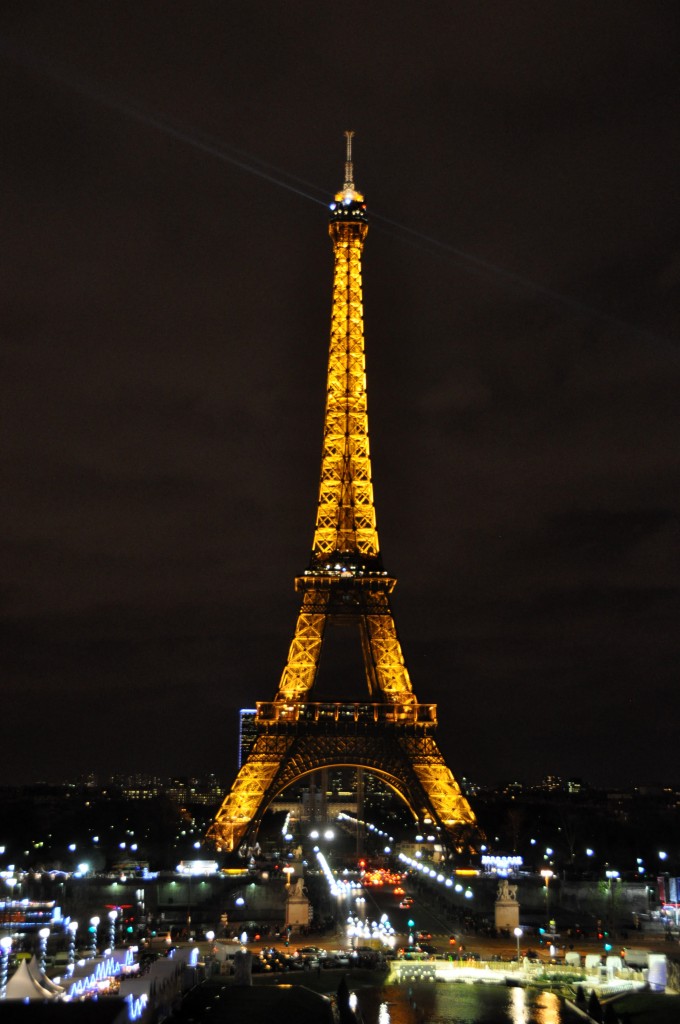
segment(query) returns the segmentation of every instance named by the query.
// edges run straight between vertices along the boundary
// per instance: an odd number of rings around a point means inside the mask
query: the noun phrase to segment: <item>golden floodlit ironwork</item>
[[[417,704],[392,615],[389,596],[397,581],[384,570],[380,553],[370,464],[364,343],[361,258],[368,227],[364,197],[354,186],[351,143],[353,132],[346,132],[345,180],[331,207],[329,229],[334,251],[333,297],[319,496],[311,558],[307,571],[295,580],[302,604],[275,700],[257,703],[257,737],[207,835],[221,851],[232,851],[258,829],[264,811],[281,792],[303,776],[327,766],[363,767],[380,777],[405,801],[417,821],[438,828],[458,849],[470,841],[476,829],[475,817],[439,750],[433,735],[437,724],[436,706]],[[309,701],[317,676],[327,624],[353,625],[359,632],[370,703],[320,703]]]

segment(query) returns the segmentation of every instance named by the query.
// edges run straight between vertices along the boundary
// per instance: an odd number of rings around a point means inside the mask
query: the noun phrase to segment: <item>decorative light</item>
[[[72,972],[75,962],[76,935],[78,928],[78,922],[71,920],[68,925],[68,957],[69,967]]]
[[[109,926],[109,945],[112,950],[115,945],[116,923],[118,916],[118,912],[114,909],[108,912]]]
[[[40,940],[40,969],[43,974],[45,972],[46,968],[47,943],[50,933],[50,929],[46,927],[40,929],[38,933]]]
[[[6,997],[6,992],[8,976],[9,960],[12,944],[12,939],[8,936],[3,936],[0,940],[0,1001]]]
[[[98,941],[98,927],[101,919],[97,916],[95,916],[90,919],[90,928],[89,928],[91,939],[91,954],[93,957],[97,955]]]
[[[514,927],[514,934],[516,938],[517,942],[517,960],[519,966],[520,954],[520,940],[523,934],[523,929],[520,927]]]

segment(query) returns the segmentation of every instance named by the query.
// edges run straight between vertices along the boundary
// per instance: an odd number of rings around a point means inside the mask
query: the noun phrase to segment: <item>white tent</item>
[[[51,995],[59,995],[64,992],[64,988],[58,985],[44,973],[36,956],[34,956],[28,964],[28,972],[32,979],[40,988],[44,989]]]
[[[52,1000],[56,998],[57,993],[49,990],[47,987],[43,987],[30,971],[26,960],[22,960],[13,976],[8,980],[6,991],[6,1000]]]

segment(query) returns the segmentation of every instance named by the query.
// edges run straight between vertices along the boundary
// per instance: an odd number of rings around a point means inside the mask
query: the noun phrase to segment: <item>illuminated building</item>
[[[431,829],[441,829],[442,838],[459,848],[467,844],[476,831],[475,816],[433,738],[437,724],[436,705],[418,703],[406,668],[391,609],[390,595],[397,581],[385,571],[379,547],[369,448],[364,342],[361,257],[368,228],[364,196],[355,188],[349,131],[344,184],[331,205],[329,230],[334,252],[333,295],[320,485],[311,558],[305,573],[295,580],[301,603],[296,629],[274,701],[257,703],[257,738],[207,834],[220,850],[231,851],[257,831],[262,815],[273,799],[299,779],[319,769],[349,766],[373,772],[405,801],[416,821]],[[321,703],[311,699],[328,624],[354,628],[360,641],[369,703],[344,701]]]

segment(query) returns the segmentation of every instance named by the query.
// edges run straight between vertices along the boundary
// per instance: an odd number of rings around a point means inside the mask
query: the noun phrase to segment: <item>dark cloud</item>
[[[338,9],[320,4],[88,4],[6,4],[0,17],[3,153],[0,361],[4,380],[0,568],[5,692],[4,747],[15,779],[72,774],[76,763],[104,770],[231,771],[236,707],[274,694],[295,621],[294,576],[304,568],[311,543],[321,440],[332,262],[322,205],[342,181],[342,130],[356,128],[356,171],[372,215],[364,274],[372,453],[379,526],[386,566],[400,578],[394,609],[417,694],[440,702],[440,740],[455,772],[490,781],[510,775],[577,774],[602,782],[664,779],[675,770],[670,756],[678,643],[678,299],[680,238],[677,193],[678,15],[668,4],[428,5],[427,10],[381,2]],[[21,724],[36,705],[67,741],[26,754]],[[319,685],[337,689],[355,670],[339,646],[327,652]],[[636,751],[622,768],[617,749]]]

